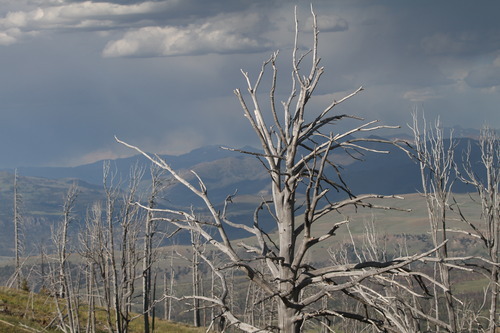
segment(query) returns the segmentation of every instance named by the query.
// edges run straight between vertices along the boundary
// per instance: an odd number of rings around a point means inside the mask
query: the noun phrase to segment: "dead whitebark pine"
[[[136,281],[140,279],[142,274],[139,274],[138,267],[140,263],[139,244],[139,236],[140,228],[139,221],[142,220],[136,206],[132,204],[137,198],[137,190],[143,175],[144,171],[136,166],[131,167],[128,187],[125,192],[121,197],[122,201],[119,209],[116,215],[106,212],[108,227],[110,231],[109,235],[110,245],[108,251],[111,273],[112,289],[114,304],[116,331],[120,333],[127,333],[129,329],[129,325],[132,318],[131,314]]]
[[[13,212],[14,234],[14,238],[15,270],[14,275],[10,278],[10,282],[6,283],[9,285],[15,284],[16,288],[20,290],[23,279],[22,272],[22,268],[21,257],[23,256],[24,248],[23,226],[22,207],[22,196],[19,190],[18,177],[18,172],[16,168],[14,175],[13,194]]]
[[[155,166],[151,166],[150,172],[152,180],[151,183],[151,189],[148,200],[148,206],[150,209],[147,213],[144,229],[144,233],[142,267],[142,280],[143,310],[144,333],[150,333],[150,312],[154,299],[152,296],[152,279],[153,265],[156,260],[155,245],[154,241],[157,230],[157,222],[154,218],[154,213],[152,210],[157,206],[158,197],[165,186],[162,170]]]
[[[388,153],[379,147],[383,144],[396,146],[395,142],[380,139],[351,137],[356,133],[370,133],[379,129],[394,128],[371,121],[338,133],[330,132],[338,128],[331,125],[346,119],[362,121],[359,117],[343,114],[332,114],[337,106],[361,92],[362,87],[339,99],[334,99],[325,108],[314,114],[308,114],[308,104],[324,71],[318,55],[318,31],[315,13],[311,10],[313,18],[313,46],[310,52],[300,55],[298,20],[295,14],[296,33],[292,59],[292,88],[288,97],[282,104],[282,112],[278,112],[275,96],[277,80],[277,51],[265,62],[253,84],[247,72],[243,72],[251,105],[238,88],[235,93],[248,120],[261,144],[262,153],[239,151],[257,157],[268,171],[271,190],[270,198],[266,198],[257,209],[252,223],[241,224],[231,221],[227,214],[233,196],[228,196],[222,211],[211,201],[207,187],[196,173],[197,184],[188,181],[159,156],[146,153],[141,149],[117,139],[118,142],[142,154],[203,200],[211,218],[203,219],[192,210],[154,209],[166,221],[182,229],[196,232],[224,256],[225,263],[221,265],[201,253],[200,257],[213,270],[219,281],[222,291],[215,297],[190,295],[180,299],[196,298],[218,306],[227,324],[247,332],[270,332],[299,333],[307,322],[325,317],[334,317],[363,322],[380,330],[397,330],[392,321],[383,315],[365,311],[347,312],[339,309],[317,310],[323,298],[338,293],[350,294],[351,288],[363,288],[363,282],[376,276],[390,275],[441,248],[443,244],[421,255],[414,255],[397,261],[357,266],[360,264],[313,267],[304,260],[312,248],[333,238],[336,232],[346,221],[336,219],[336,213],[350,206],[388,209],[392,208],[376,203],[377,199],[397,197],[372,194],[354,195],[344,182],[333,153],[340,152],[360,157],[365,153]],[[230,307],[229,286],[224,270],[237,268],[277,306],[277,314],[270,326],[260,327],[246,322]],[[237,244],[246,252],[244,257],[226,232],[227,226],[243,229],[256,238],[257,245]],[[270,67],[271,72],[270,115],[266,116],[259,100],[261,82]],[[274,220],[277,232],[276,242],[264,232],[260,224],[259,213],[264,209]],[[317,220],[330,215],[332,220],[330,230],[322,234],[314,232]],[[307,60],[311,60],[309,73],[302,72]],[[150,212],[149,207],[136,203]]]
[[[112,318],[112,296],[111,279],[109,265],[108,249],[109,243],[108,239],[109,235],[105,222],[103,205],[99,202],[96,202],[88,209],[83,230],[80,232],[79,239],[80,248],[79,253],[85,260],[89,276],[89,280],[93,282],[94,289],[92,287],[89,296],[93,299],[88,305],[95,304],[105,309],[106,319],[106,327],[111,333],[114,329],[114,322]]]
[[[482,262],[480,269],[487,272],[489,280],[489,284],[485,293],[485,299],[489,299],[488,319],[487,332],[492,333],[496,333],[498,329],[500,320],[499,308],[500,274],[499,249],[500,235],[500,194],[499,189],[500,185],[500,139],[496,132],[489,128],[485,127],[481,132],[479,143],[481,155],[480,165],[483,169],[484,174],[483,178],[475,173],[471,156],[471,150],[470,146],[463,160],[463,169],[462,173],[456,168],[458,177],[461,181],[474,187],[478,194],[482,213],[478,223],[478,218],[466,217],[460,209],[460,206],[456,206],[462,219],[472,231],[467,231],[467,233],[480,239],[486,250],[487,256]]]
[[[420,126],[417,112],[414,112],[412,130],[414,135],[416,155],[420,166],[423,195],[426,201],[432,241],[434,246],[448,240],[449,219],[447,215],[449,211],[453,182],[453,172],[455,168],[454,155],[456,146],[451,133],[447,147],[444,135],[444,131],[438,118],[434,125],[428,130],[425,118],[423,120],[424,124]],[[434,267],[436,276],[434,277],[446,287],[444,293],[435,288],[434,293],[435,298],[434,310],[436,319],[440,319],[439,305],[439,294],[443,294],[445,301],[446,316],[453,332],[458,331],[456,303],[451,290],[450,266],[445,262],[448,258],[448,247],[446,243],[436,254],[437,261]],[[440,331],[439,327],[435,327],[435,331]]]
[[[72,280],[72,271],[68,259],[71,253],[68,248],[69,238],[69,233],[68,229],[74,220],[74,210],[75,202],[79,192],[76,184],[72,184],[69,189],[64,200],[62,219],[58,226],[52,232],[53,243],[55,247],[57,256],[56,263],[57,267],[53,271],[54,279],[53,284],[55,288],[52,289],[56,297],[54,299],[59,319],[59,326],[64,332],[79,333],[81,330],[78,310],[80,306],[78,291],[79,286],[75,286]],[[64,308],[60,305],[59,298],[64,301]]]
[[[192,286],[193,296],[200,296],[201,275],[199,270],[200,264],[200,259],[199,255],[201,243],[200,236],[197,232],[191,231],[190,235],[191,239],[192,249],[192,256],[191,260],[192,272]],[[202,326],[201,325],[200,302],[199,298],[195,297],[193,300],[193,326],[198,327]]]
[[[123,192],[115,181],[115,175],[110,169],[109,163],[105,163],[103,167],[103,183],[105,195],[103,203],[97,202],[88,210],[84,228],[80,234],[80,254],[85,260],[90,276],[93,276],[95,287],[92,292],[95,301],[105,308],[107,330],[111,332],[125,333],[129,331],[129,324],[134,318],[132,314],[137,281],[144,277],[144,271],[138,268],[144,255],[139,248],[141,237],[141,221],[147,221],[146,213],[141,216],[137,206],[132,203],[138,199],[137,190],[144,171],[136,167],[131,169],[128,188]]]

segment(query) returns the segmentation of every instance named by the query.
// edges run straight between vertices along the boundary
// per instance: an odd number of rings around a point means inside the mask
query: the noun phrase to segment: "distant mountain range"
[[[84,216],[87,208],[91,203],[103,199],[102,176],[103,161],[76,167],[41,167],[19,168],[19,190],[22,194],[25,214],[29,219],[30,231],[49,237],[47,222],[57,220],[62,208],[64,195],[70,185],[76,181],[80,189],[76,210],[80,216]],[[253,197],[258,199],[270,193],[269,182],[267,172],[258,159],[253,156],[225,150],[215,146],[206,146],[178,156],[162,156],[172,167],[194,181],[194,176],[189,170],[195,171],[204,181],[214,202],[222,203],[227,196],[236,193],[242,197]],[[388,154],[382,154],[367,152],[358,159],[353,159],[342,153],[334,155],[341,167],[344,180],[354,194],[368,193],[391,194],[415,193],[421,190],[420,172],[417,163],[409,158],[406,153],[396,147],[385,145],[383,149],[388,150]],[[4,231],[0,236],[0,255],[12,253],[12,229],[13,173],[0,170],[0,225]],[[201,202],[181,185],[173,183],[165,192],[163,205],[178,207],[198,206]],[[142,165],[147,169],[150,164],[142,155],[110,161],[111,168],[119,178],[126,180],[133,165]],[[249,219],[252,215],[255,201],[243,201],[233,207],[234,219]],[[471,139],[459,139],[456,156],[459,160],[462,152],[470,144],[473,149],[472,159],[479,160],[478,143]],[[458,181],[453,189],[457,192],[472,191]],[[145,170],[143,187],[148,188],[150,177],[149,170]],[[246,146],[243,150],[256,150]],[[233,236],[239,236],[235,229]]]

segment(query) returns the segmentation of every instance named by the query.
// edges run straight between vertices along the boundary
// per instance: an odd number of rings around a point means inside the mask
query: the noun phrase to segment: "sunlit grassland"
[[[55,304],[56,299],[50,296],[32,293],[8,288],[4,287],[0,287],[0,332],[19,332],[28,331],[61,332],[49,324],[57,317],[57,312]],[[171,332],[188,333],[205,332],[205,329],[192,327],[182,324],[155,319],[155,329],[159,332]],[[97,332],[108,332],[105,328],[105,316],[104,311],[97,310],[96,313],[98,328]],[[130,323],[130,332],[141,332],[143,328],[142,316]],[[82,325],[84,325],[86,320],[86,310],[83,305],[81,311]]]
[[[350,222],[341,226],[332,237],[312,248],[306,260],[315,265],[327,264],[331,261],[330,253],[354,242],[361,246],[363,245],[363,235],[367,232],[375,232],[380,240],[380,245],[397,256],[397,249],[406,251],[410,255],[421,252],[431,246],[429,236],[429,225],[425,200],[420,193],[402,195],[403,199],[372,200],[372,204],[394,208],[390,209],[346,208],[339,212],[334,212],[316,222],[313,227],[313,236],[319,236],[328,232],[334,224],[346,220]],[[15,291],[3,288],[0,292],[0,319],[15,326],[0,322],[0,332],[22,332],[21,324],[40,330],[44,329],[56,317],[55,301],[52,297]],[[177,296],[191,294],[190,263],[176,253],[181,253],[184,258],[191,257],[191,245],[172,245],[158,249],[158,261],[155,266],[168,273],[171,265],[176,272],[175,292]],[[479,295],[486,286],[487,280],[459,274],[453,286],[454,291],[459,294],[473,293]],[[463,214],[476,224],[481,225],[480,205],[475,199],[475,195],[457,194],[452,196],[458,202]],[[463,246],[462,239],[469,237],[459,233],[449,233],[450,245],[458,251],[464,251],[469,254],[483,254],[479,243]],[[180,324],[170,323],[156,319],[157,332],[200,332],[204,331]],[[451,199],[450,204],[454,210],[448,213],[449,224],[450,229],[467,229],[467,225],[459,219],[458,210]],[[246,293],[248,280],[236,273],[234,277],[235,290]],[[142,324],[142,316],[131,323],[131,332],[141,332]],[[72,264],[77,265],[82,262],[82,258],[74,252],[69,259]],[[252,237],[235,240],[234,245],[243,242],[254,245],[256,241]],[[24,262],[27,266],[39,264],[41,258],[33,257]],[[96,315],[101,322],[104,332],[104,311],[97,311]],[[208,254],[215,250],[212,246],[207,244],[205,248]],[[82,324],[85,324],[86,312],[82,306]],[[163,290],[163,279],[159,279],[157,289]],[[270,232],[270,238],[277,240],[277,232]],[[251,205],[253,201],[243,196],[246,204]],[[296,222],[300,224],[304,217],[298,215]],[[2,261],[0,266],[12,265],[7,261]],[[46,332],[56,332],[48,327]]]

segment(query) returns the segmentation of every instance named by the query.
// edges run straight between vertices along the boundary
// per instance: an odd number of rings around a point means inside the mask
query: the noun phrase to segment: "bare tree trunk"
[[[215,275],[213,271],[211,269],[210,274],[211,278],[210,283],[210,296],[211,298],[215,298]],[[210,316],[212,319],[212,321],[214,321],[216,317],[215,314],[215,310],[213,306],[212,305],[210,312]]]
[[[15,258],[15,282],[17,289],[21,289],[22,276],[20,259],[22,255],[23,249],[24,247],[22,243],[22,226],[23,222],[21,210],[22,202],[22,197],[19,192],[18,177],[17,168],[14,175],[14,183],[13,187],[14,193],[14,210],[13,208],[14,216],[13,220],[14,224]]]
[[[92,272],[91,280],[95,286],[91,295],[92,299],[98,301],[98,305],[105,308],[107,331],[114,332],[115,321],[112,317],[113,302],[110,263],[110,248],[109,241],[111,237],[110,232],[106,225],[107,220],[102,219],[104,215],[108,215],[113,206],[111,198],[111,194],[108,190],[106,193],[106,212],[104,212],[100,202],[96,202],[87,212],[85,223],[85,227],[80,235],[80,253],[82,257],[86,259],[90,272]]]
[[[42,242],[39,246],[40,267],[40,293],[44,293],[49,290],[47,290],[47,277],[45,269],[46,263],[46,253]]]
[[[118,269],[115,256],[116,249],[115,242],[114,220],[115,204],[117,193],[117,189],[113,188],[113,176],[110,175],[109,164],[104,164],[104,173],[103,182],[106,195],[106,206],[105,210],[107,231],[108,235],[107,260],[110,263],[106,265],[109,284],[107,288],[107,292],[112,300],[113,307],[115,314],[115,328],[117,332],[122,333],[123,331],[123,327],[120,303],[120,297],[121,289],[119,285]],[[108,186],[108,177],[112,177],[109,179],[110,183]]]
[[[95,293],[97,288],[95,278],[95,264],[91,262],[88,262],[86,274],[87,303],[88,309],[87,314],[87,318],[86,333],[94,333],[96,330],[96,318],[95,314],[96,310]]]
[[[453,332],[457,332],[457,315],[455,307],[455,302],[451,291],[450,274],[450,269],[446,262],[448,255],[448,248],[446,243],[448,239],[447,213],[449,205],[449,199],[452,192],[452,182],[449,177],[454,168],[454,150],[456,145],[453,141],[450,134],[450,142],[448,147],[445,147],[444,133],[438,118],[435,124],[432,131],[428,131],[425,124],[421,133],[416,112],[413,115],[413,128],[417,157],[420,163],[421,177],[423,191],[427,204],[428,215],[431,228],[431,234],[434,246],[445,243],[436,253],[437,260],[435,267],[440,282],[444,285],[446,289],[444,293],[446,310],[449,323]],[[438,296],[436,292],[435,297],[435,317],[439,320],[439,307]],[[440,330],[437,326],[435,330]]]
[[[138,214],[138,209],[134,203],[137,199],[137,189],[143,173],[141,169],[137,168],[131,170],[128,191],[124,192],[123,201],[120,205],[118,201],[120,190],[114,182],[114,175],[110,171],[109,164],[105,163],[103,167],[103,183],[105,195],[104,210],[100,202],[96,202],[87,213],[85,230],[80,234],[81,256],[86,259],[91,275],[90,282],[95,284],[94,291],[98,296],[106,310],[107,330],[111,332],[124,333],[128,332],[130,322],[132,318],[131,313],[134,302],[135,284],[139,278],[144,277],[144,270],[138,270],[139,263],[144,259],[138,251],[141,218]],[[148,291],[146,300],[149,305],[145,314],[149,314],[151,302],[150,298],[151,286],[150,281],[146,286]],[[146,232],[151,238],[154,233],[154,229],[150,223],[150,233]],[[144,267],[150,268],[152,261],[148,261]],[[152,260],[152,252],[149,253],[148,260]],[[150,331],[149,326],[145,327]]]
[[[173,248],[172,251],[170,258],[170,287],[169,294],[167,295],[174,296],[174,288],[176,275],[173,264]],[[173,301],[172,297],[168,297],[167,299],[168,303],[168,312],[167,317],[166,319],[170,321],[172,318],[173,306],[172,301]]]
[[[119,223],[121,235],[121,260],[116,272],[113,274],[121,278],[117,286],[121,289],[117,291],[118,297],[118,303],[119,310],[117,313],[121,318],[120,320],[123,333],[127,333],[129,328],[133,299],[135,288],[135,281],[139,278],[137,275],[137,266],[140,262],[138,249],[139,231],[139,223],[138,208],[134,203],[137,199],[137,190],[143,175],[143,170],[137,167],[133,167],[130,174],[129,185],[127,192],[123,198],[123,207],[119,217]]]
[[[53,240],[57,250],[57,260],[59,276],[58,275],[57,290],[56,295],[64,299],[66,304],[66,310],[67,324],[63,318],[61,318],[61,325],[68,328],[70,333],[76,333],[80,331],[78,308],[78,295],[74,295],[73,287],[71,281],[71,270],[68,266],[67,260],[69,256],[67,252],[68,240],[68,229],[73,219],[73,212],[74,204],[78,194],[78,190],[76,184],[73,184],[68,191],[65,200],[63,208],[63,219],[57,231],[54,231]],[[59,304],[56,298],[56,303],[59,308]]]
[[[487,233],[489,240],[489,255],[493,264],[491,268],[490,286],[491,290],[491,296],[489,314],[489,322],[488,331],[491,333],[496,333],[498,325],[498,309],[500,284],[499,277],[499,253],[500,231],[500,195],[499,191],[500,177],[500,138],[492,130],[484,129],[482,133],[481,142],[482,161],[486,171],[486,186],[483,187],[481,198],[482,199],[483,213],[485,215],[487,227]]]
[[[150,209],[147,213],[145,226],[144,237],[142,266],[143,274],[142,282],[143,286],[143,309],[144,333],[150,333],[149,315],[152,302],[151,297],[151,281],[152,267],[154,260],[153,242],[156,231],[156,223],[154,219],[154,214],[153,210],[156,206],[157,197],[163,188],[164,186],[162,178],[161,180],[162,170],[152,165],[151,170],[152,184],[148,202],[148,206]]]
[[[200,296],[200,288],[199,257],[198,253],[200,245],[200,235],[193,232],[191,232],[192,256],[191,260],[192,268],[192,286],[193,296]],[[200,310],[200,302],[199,298],[195,297],[193,300],[193,326],[197,327],[201,327]]]
[[[465,175],[459,175],[460,180],[475,187],[480,199],[482,210],[482,226],[473,219],[466,218],[461,212],[462,219],[472,228],[473,232],[483,243],[488,252],[489,265],[488,269],[490,272],[488,293],[490,297],[488,325],[488,333],[495,333],[499,326],[498,322],[500,281],[499,264],[500,222],[500,139],[494,131],[488,128],[483,128],[480,139],[481,163],[484,168],[486,179],[480,179],[473,170],[470,151],[466,154],[464,163]]]
[[[167,272],[165,271],[163,275],[163,294],[164,298],[163,303],[164,309],[163,318],[164,320],[168,320],[168,312],[169,314],[168,303],[170,298],[169,297],[165,297],[169,295],[168,284]]]
[[[152,320],[151,331],[154,333],[155,331],[156,310],[156,305],[153,305],[152,310],[151,308],[152,314]],[[156,296],[157,280],[157,273],[155,272],[152,289],[152,296],[154,300],[156,300]]]
[[[146,333],[150,333],[149,322],[149,317],[151,302],[151,285],[152,245],[153,229],[152,222],[153,214],[150,210],[147,215],[144,239],[145,237],[144,246],[143,271],[143,309],[144,331]],[[150,200],[149,207],[154,209],[154,201]]]

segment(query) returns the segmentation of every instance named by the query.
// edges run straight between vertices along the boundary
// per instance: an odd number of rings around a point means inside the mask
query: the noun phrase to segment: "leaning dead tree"
[[[292,81],[290,93],[281,106],[276,102],[277,64],[278,52],[273,53],[263,65],[256,79],[252,82],[249,73],[242,72],[247,84],[248,99],[238,88],[235,93],[248,120],[260,142],[262,151],[258,153],[238,150],[242,153],[254,155],[268,171],[271,193],[255,210],[253,221],[238,224],[230,219],[228,212],[233,196],[228,196],[221,209],[212,201],[209,192],[202,179],[194,172],[196,183],[190,182],[157,155],[148,154],[139,148],[117,139],[121,143],[137,151],[165,170],[204,202],[205,211],[202,215],[193,210],[152,209],[165,220],[181,229],[195,232],[224,256],[224,260],[216,261],[201,252],[199,256],[213,271],[221,283],[219,296],[189,295],[219,307],[220,318],[227,324],[247,332],[300,332],[308,321],[320,321],[325,317],[362,322],[380,331],[398,331],[397,326],[378,304],[373,305],[358,294],[367,291],[376,296],[376,284],[363,284],[377,276],[391,284],[391,276],[402,274],[411,275],[408,265],[435,252],[442,244],[426,253],[398,258],[382,262],[360,262],[328,264],[318,267],[308,261],[308,257],[314,247],[331,241],[340,227],[348,222],[339,212],[348,207],[361,207],[391,209],[376,201],[389,197],[371,193],[359,195],[352,193],[341,174],[341,168],[336,159],[338,153],[358,158],[367,153],[387,153],[380,147],[397,143],[375,138],[354,138],[354,134],[370,133],[381,129],[393,127],[381,125],[376,121],[365,122],[359,117],[334,112],[337,106],[361,92],[361,87],[341,99],[333,100],[320,111],[309,110],[309,103],[324,71],[318,55],[318,30],[315,15],[313,11],[313,45],[311,51],[299,55],[299,23],[295,15],[296,32],[292,60]],[[244,321],[231,305],[226,271],[236,267],[265,295],[260,302],[272,301],[278,312],[274,321],[262,327]],[[233,242],[227,232],[228,227],[243,229],[253,238],[251,243]],[[261,82],[270,73],[271,82],[269,94],[270,103],[266,108],[260,101]],[[350,311],[343,310],[335,300],[338,294],[346,295],[361,305]],[[262,214],[268,214],[275,222],[276,236],[267,235],[260,223]],[[348,119],[361,123],[343,132],[334,132],[337,123]],[[329,230],[321,232],[317,231],[318,219],[330,218]],[[433,281],[431,277],[420,275],[422,283]],[[417,317],[424,314],[415,309],[409,315]],[[308,73],[303,72],[306,61],[311,61]],[[328,307],[324,306],[324,299],[333,300]],[[450,328],[445,322],[435,323]],[[402,312],[406,303],[400,302]],[[140,205],[147,210],[152,210],[145,205]],[[421,297],[415,293],[412,297]],[[208,210],[209,218],[205,217]]]

